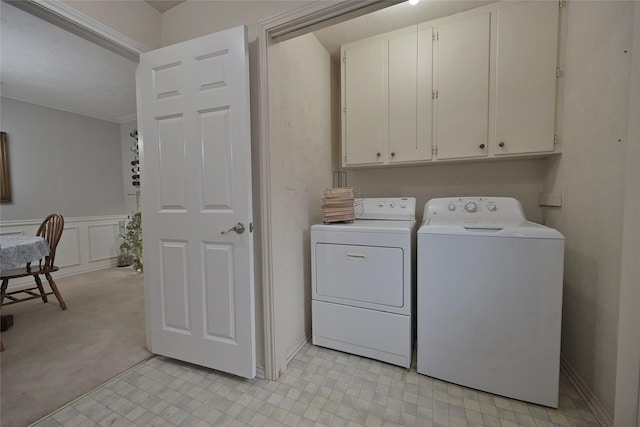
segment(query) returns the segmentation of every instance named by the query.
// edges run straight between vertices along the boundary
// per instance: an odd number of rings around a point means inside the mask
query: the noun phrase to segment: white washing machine
[[[551,407],[558,407],[562,291],[563,281],[564,237],[556,230],[527,221],[520,203],[512,198],[487,197],[435,198],[425,204],[423,221],[417,233],[417,372],[450,382],[504,396]]]
[[[312,286],[312,334],[313,344],[379,360],[408,368],[411,364],[412,352],[412,308],[414,280],[415,198],[365,198],[363,211],[353,223],[335,224],[315,224],[311,228]]]

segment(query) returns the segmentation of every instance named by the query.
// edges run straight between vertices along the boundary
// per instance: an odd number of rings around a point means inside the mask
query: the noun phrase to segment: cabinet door
[[[388,158],[390,163],[395,163],[430,160],[431,156],[431,112],[432,62],[431,53],[432,47],[431,28],[426,36],[426,31],[415,32],[392,38],[388,41],[389,97],[389,147]],[[424,102],[428,94],[428,102]]]
[[[436,130],[437,159],[446,159],[483,157],[487,155],[488,131],[489,75],[490,14],[486,13],[464,19],[441,26],[438,30],[437,55],[437,70]]]
[[[346,48],[343,54],[344,59],[343,114],[343,166],[354,165],[383,163],[385,159],[384,152],[386,145],[388,112],[387,107],[387,43],[383,40],[378,40]]]
[[[432,152],[433,142],[433,102],[432,98],[433,88],[433,28],[428,28],[419,31],[418,36],[418,44],[417,48],[418,56],[417,101],[417,140],[419,146],[424,147],[423,158],[426,160],[431,160],[433,156]]]
[[[552,151],[554,147],[556,91],[556,78],[558,35],[558,16],[559,10],[557,2],[534,1],[519,4],[499,9],[497,13],[497,26],[496,127],[495,154],[499,155],[544,152]]]

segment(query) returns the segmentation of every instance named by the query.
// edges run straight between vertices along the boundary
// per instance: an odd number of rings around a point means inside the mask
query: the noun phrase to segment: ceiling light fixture
[[[420,0],[408,0],[409,4],[412,5],[416,5],[418,4]]]

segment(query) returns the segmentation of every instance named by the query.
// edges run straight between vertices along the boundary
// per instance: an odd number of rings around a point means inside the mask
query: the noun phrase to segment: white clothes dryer
[[[558,407],[560,341],[564,245],[564,238],[558,231],[526,220],[521,204],[514,198],[486,197],[435,198],[426,203],[422,223],[417,233],[417,372],[461,385],[516,399],[552,407]]]
[[[362,212],[352,223],[328,224],[315,224],[311,228],[312,288],[312,336],[313,344],[375,359],[406,367],[411,365],[413,336],[412,325],[412,308],[414,280],[415,198],[365,198]]]

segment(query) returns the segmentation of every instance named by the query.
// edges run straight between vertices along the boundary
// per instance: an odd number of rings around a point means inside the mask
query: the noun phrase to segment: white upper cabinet
[[[344,167],[388,165],[546,155],[561,152],[555,143],[559,13],[559,4],[554,1],[523,1],[519,2],[498,2],[476,9],[433,21],[425,22],[342,46],[342,150]]]
[[[423,102],[427,97],[422,95],[431,93],[432,87],[432,32],[430,28],[419,33],[414,31],[407,34],[391,37],[388,42],[389,56],[388,64],[389,70],[389,111],[388,118],[389,134],[388,163],[396,163],[422,161],[431,159],[432,113],[431,102]]]
[[[397,163],[414,163],[429,160],[432,155],[432,107],[430,96],[432,89],[432,33],[430,28],[417,33],[417,26],[375,38],[353,43],[342,47],[343,111],[342,132],[343,166],[360,166]],[[430,97],[426,103],[426,93]]]
[[[489,69],[490,21],[490,14],[486,13],[446,24],[438,27],[436,40],[437,60],[437,78],[435,103],[436,119],[436,135],[437,159],[456,159],[478,157],[486,157],[488,152]]]
[[[535,1],[510,5],[497,10],[497,48],[495,98],[496,102],[494,151],[496,156],[503,155],[549,152],[554,150],[555,123],[559,9],[558,3],[549,1]]]
[[[388,117],[389,125],[389,160],[396,161],[405,160],[411,156],[415,150],[417,138],[417,114],[416,93],[417,59],[416,51],[417,41],[416,33],[391,38],[388,42],[389,56],[388,66],[389,70],[389,113]]]
[[[388,113],[387,76],[387,43],[383,40],[364,43],[358,43],[342,50],[343,72],[342,99],[343,111],[342,134],[343,164],[360,165],[382,164],[384,160],[383,153],[387,146],[387,123],[386,118]]]

